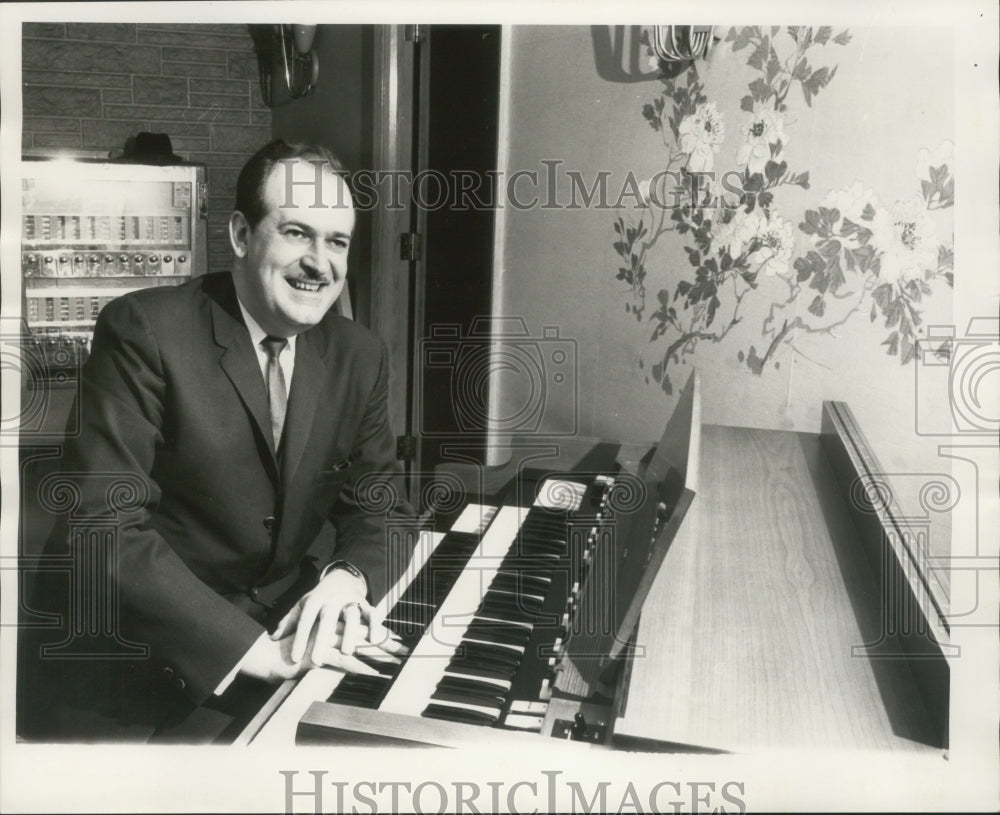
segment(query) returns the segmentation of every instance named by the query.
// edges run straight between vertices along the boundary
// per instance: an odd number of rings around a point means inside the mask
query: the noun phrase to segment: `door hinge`
[[[404,25],[404,40],[420,44],[424,38],[425,34],[425,26],[420,24]]]
[[[400,259],[408,261],[417,261],[422,259],[422,236],[418,233],[407,232],[401,233],[400,254]]]
[[[396,459],[403,461],[409,461],[415,459],[417,452],[417,441],[416,437],[408,435],[403,435],[396,438]]]

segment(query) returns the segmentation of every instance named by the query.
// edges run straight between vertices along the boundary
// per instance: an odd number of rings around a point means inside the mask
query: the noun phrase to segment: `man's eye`
[[[295,240],[299,240],[307,238],[306,234],[302,231],[298,229],[294,228],[287,228],[284,233],[286,237],[289,237]]]
[[[347,250],[349,247],[349,241],[342,239],[339,238],[335,239],[331,239],[328,243],[332,246],[338,249],[343,250]]]

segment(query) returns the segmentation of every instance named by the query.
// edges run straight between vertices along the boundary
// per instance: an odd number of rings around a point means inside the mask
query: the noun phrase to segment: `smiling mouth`
[[[321,282],[313,282],[295,278],[285,278],[287,284],[295,289],[299,291],[311,292],[313,293],[318,292],[328,284]]]

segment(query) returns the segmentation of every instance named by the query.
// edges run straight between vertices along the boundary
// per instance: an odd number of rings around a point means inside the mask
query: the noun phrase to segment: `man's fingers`
[[[362,608],[359,602],[348,603],[342,610],[343,626],[343,632],[340,645],[341,652],[346,656],[350,656],[365,639],[365,628],[361,622]]]
[[[369,643],[361,643],[355,650],[356,655],[365,659],[382,663],[401,664],[402,661],[399,655],[387,651],[382,647]]]
[[[339,612],[334,612],[328,606],[319,612],[316,633],[311,650],[314,663],[315,655],[331,644],[336,642],[340,633]]]
[[[311,601],[311,596],[303,603],[292,645],[291,655],[294,662],[300,662],[304,657],[309,637],[319,611],[320,604]]]
[[[381,624],[383,623],[372,615],[368,619],[368,624],[369,630],[368,637],[368,641],[381,646],[394,639],[394,636]]]
[[[343,654],[337,647],[329,647],[323,649],[316,647],[313,652],[313,662],[319,666],[328,666],[348,672],[368,675],[372,676],[379,675],[377,671],[354,656]]]
[[[389,653],[400,655],[404,655],[409,653],[409,649],[404,645],[397,636],[382,626],[377,624],[370,626],[368,638],[368,644],[375,646]]]

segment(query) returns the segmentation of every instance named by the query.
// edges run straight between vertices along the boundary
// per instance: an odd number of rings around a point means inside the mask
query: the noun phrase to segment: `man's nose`
[[[334,273],[332,261],[332,254],[322,239],[311,242],[307,251],[300,260],[303,269],[313,277],[332,277]]]

